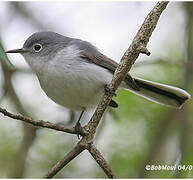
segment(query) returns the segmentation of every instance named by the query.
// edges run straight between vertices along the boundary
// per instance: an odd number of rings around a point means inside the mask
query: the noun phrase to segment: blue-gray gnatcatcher
[[[19,53],[24,56],[26,61],[34,72],[36,73],[42,88],[49,98],[50,97],[56,103],[73,110],[82,111],[81,116],[86,109],[96,106],[102,96],[105,87],[111,80],[114,72],[118,64],[114,61],[99,52],[93,45],[88,42],[63,36],[53,32],[37,32],[30,36],[26,41],[21,49],[6,51],[6,53]],[[121,84],[120,88],[124,88],[149,100],[168,106],[179,108],[190,98],[190,95],[185,91],[181,89],[166,85],[132,77],[128,74],[123,83]],[[117,103],[112,100],[109,105],[117,108]],[[78,132],[80,129],[80,124],[78,120],[75,128]],[[79,119],[80,121],[81,115]]]

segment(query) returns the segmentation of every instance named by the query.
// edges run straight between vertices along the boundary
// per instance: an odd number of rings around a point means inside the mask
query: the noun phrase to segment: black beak
[[[29,51],[24,49],[20,48],[22,49],[16,49],[5,51],[5,53],[24,53]]]

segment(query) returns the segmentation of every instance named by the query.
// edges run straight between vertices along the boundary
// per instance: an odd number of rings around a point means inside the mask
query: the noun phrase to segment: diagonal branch
[[[44,177],[45,178],[51,178],[55,175],[66,165],[70,162],[82,152],[82,151],[86,148],[82,146],[78,143],[69,153],[65,155],[63,159],[61,160],[49,171],[48,172]]]
[[[106,161],[98,149],[92,144],[91,145],[88,149],[88,150],[92,156],[99,165],[103,170],[108,177],[109,178],[116,178],[116,177],[113,172],[109,165],[108,165]]]

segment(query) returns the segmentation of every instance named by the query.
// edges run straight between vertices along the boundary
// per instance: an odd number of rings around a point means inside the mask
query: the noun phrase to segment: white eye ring
[[[34,44],[33,47],[34,51],[36,52],[40,52],[42,49],[42,45],[37,43],[38,44]]]

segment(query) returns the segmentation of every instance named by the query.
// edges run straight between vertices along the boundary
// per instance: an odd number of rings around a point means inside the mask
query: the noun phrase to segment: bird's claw
[[[104,90],[105,94],[109,95],[107,94],[113,94],[113,96],[117,96],[117,95],[114,90],[110,89],[107,84],[104,86]]]
[[[75,127],[75,131],[77,135],[77,136],[79,140],[82,132],[82,127],[79,121],[78,121],[75,126],[74,129]]]

